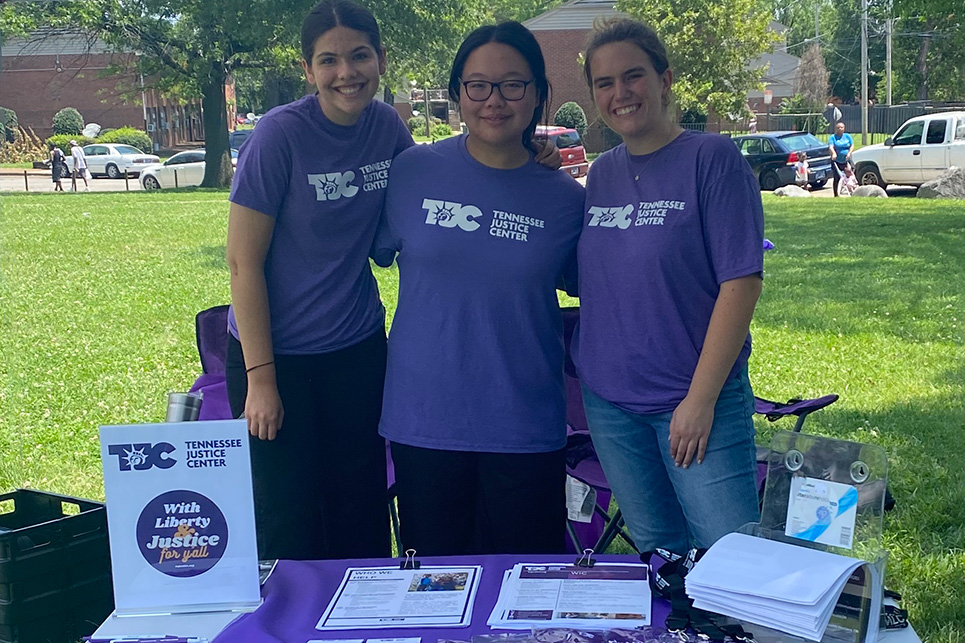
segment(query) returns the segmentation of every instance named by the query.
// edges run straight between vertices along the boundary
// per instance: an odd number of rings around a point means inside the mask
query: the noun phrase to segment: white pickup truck
[[[937,177],[952,166],[965,167],[965,111],[952,111],[930,114],[911,118],[900,127],[893,137],[886,139],[885,143],[863,147],[853,152],[852,159],[859,184],[885,187],[889,184],[918,186]]]

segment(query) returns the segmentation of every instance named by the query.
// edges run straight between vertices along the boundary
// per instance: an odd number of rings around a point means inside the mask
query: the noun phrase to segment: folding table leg
[[[621,512],[618,508],[612,518],[609,518],[605,529],[598,540],[593,550],[599,554],[605,553],[614,540],[618,537],[622,538],[633,550],[639,553],[630,536],[624,528],[625,522]],[[596,508],[605,515],[609,515],[599,506]]]

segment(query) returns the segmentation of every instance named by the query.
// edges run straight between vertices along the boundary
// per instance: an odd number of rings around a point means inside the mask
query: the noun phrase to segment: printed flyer
[[[247,430],[245,420],[100,427],[100,433],[117,615],[199,611],[251,607],[260,603],[257,554]]]

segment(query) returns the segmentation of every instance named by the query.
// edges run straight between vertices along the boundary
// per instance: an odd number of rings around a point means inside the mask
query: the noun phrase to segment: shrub
[[[426,130],[426,121],[424,115],[410,117],[407,122],[407,126],[411,134],[416,135],[424,135]],[[434,117],[430,117],[430,135],[433,128],[443,123],[442,120],[433,116]]]
[[[75,108],[67,107],[58,111],[53,118],[53,130],[55,134],[61,134],[80,135],[84,127],[84,121],[80,113]]]
[[[407,126],[411,134],[424,133],[425,129],[425,120],[424,116],[414,116],[409,118],[407,122]]]
[[[19,126],[17,114],[11,109],[0,107],[0,127],[2,127],[3,134],[2,139],[10,143],[14,143],[18,135],[18,128]]]
[[[84,146],[95,142],[94,140],[81,135],[59,134],[47,138],[44,142],[48,145],[53,144],[62,149],[65,153],[69,154],[71,140],[76,140],[80,146]]]
[[[440,123],[433,125],[430,129],[431,138],[434,140],[449,137],[452,133],[452,128],[448,124],[440,122]]]
[[[42,140],[32,130],[26,131],[19,127],[12,143],[0,138],[0,163],[20,163],[38,161],[47,158],[47,149]]]
[[[100,143],[113,143],[130,145],[150,154],[152,147],[152,142],[149,136],[145,131],[130,127],[123,127],[117,129],[111,130],[100,136],[95,140]]]
[[[571,101],[565,103],[559,108],[554,116],[554,123],[559,126],[576,129],[582,138],[585,134],[587,123],[586,116],[584,110],[576,103]]]

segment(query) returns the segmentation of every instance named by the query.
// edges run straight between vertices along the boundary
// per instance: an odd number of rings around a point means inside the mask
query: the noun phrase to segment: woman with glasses
[[[529,143],[546,107],[549,91],[543,56],[534,36],[517,22],[479,28],[463,41],[452,66],[448,89],[468,128],[468,133],[430,146],[416,146],[398,156],[391,167],[385,212],[372,254],[378,264],[386,267],[396,258],[400,275],[399,303],[391,328],[380,433],[391,441],[396,474],[403,544],[423,555],[560,552],[564,546],[565,419],[562,320],[555,290],[572,267],[582,221],[583,188],[567,175],[536,164]]]

